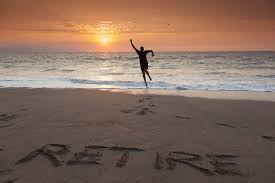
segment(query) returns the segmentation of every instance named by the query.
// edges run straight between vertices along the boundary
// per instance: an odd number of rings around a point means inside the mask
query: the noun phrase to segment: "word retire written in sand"
[[[102,161],[104,157],[104,151],[117,151],[122,153],[115,162],[114,166],[118,168],[122,168],[126,166],[129,160],[130,152],[132,155],[136,155],[136,153],[146,153],[146,150],[138,148],[132,147],[113,146],[91,145],[84,147],[83,151],[74,153],[70,151],[70,147],[68,145],[58,144],[47,144],[31,152],[16,162],[16,165],[25,163],[30,161],[34,159],[39,156],[43,156],[47,158],[51,163],[55,167],[66,165],[67,166],[88,164],[98,166],[103,166]],[[200,172],[208,176],[221,175],[244,176],[241,170],[239,164],[235,162],[240,157],[236,155],[224,154],[217,154],[213,153],[209,154],[205,154],[204,156],[194,153],[187,152],[183,151],[174,151],[164,154],[160,154],[159,152],[155,152],[154,158],[152,160],[152,167],[158,170],[174,170],[178,164],[184,165],[195,170]],[[206,164],[205,162],[206,160],[209,167],[204,167],[200,164]]]

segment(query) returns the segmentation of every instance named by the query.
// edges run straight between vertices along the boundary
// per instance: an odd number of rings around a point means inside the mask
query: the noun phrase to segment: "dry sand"
[[[247,183],[258,182],[270,183],[275,181],[275,103],[271,102],[190,98],[179,96],[135,95],[80,89],[66,89],[62,90],[46,89],[0,89],[0,183],[8,182],[29,183],[80,183],[95,182],[99,183],[112,182],[118,183],[133,182],[148,183],[155,182],[159,183],[166,182],[172,183],[183,182],[218,182],[231,183],[243,182]]]

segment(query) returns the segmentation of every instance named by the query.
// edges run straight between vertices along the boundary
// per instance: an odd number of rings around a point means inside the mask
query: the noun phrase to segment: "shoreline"
[[[120,89],[112,89],[109,91],[115,92],[130,93],[128,94],[140,95],[149,94],[167,96],[180,96],[192,98],[216,99],[233,100],[243,100],[260,101],[264,101],[275,102],[275,92],[259,91],[215,91],[207,90],[209,91],[197,90],[180,90],[158,89],[148,89],[150,90],[144,89],[124,89],[126,90]]]
[[[228,100],[241,100],[256,101],[260,101],[275,102],[275,92],[265,91],[235,91],[227,90],[229,91],[222,90],[224,91],[210,90],[186,90],[164,89],[154,89],[149,88],[139,89],[127,89],[105,88],[41,88],[21,87],[0,87],[0,90],[15,90],[19,89],[28,90],[78,90],[103,91],[117,93],[121,93],[135,95],[148,95],[171,96],[179,96],[191,98],[213,99]]]

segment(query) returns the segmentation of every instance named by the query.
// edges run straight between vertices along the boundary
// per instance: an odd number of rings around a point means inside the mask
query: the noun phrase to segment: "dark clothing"
[[[141,70],[144,71],[145,69],[148,70],[148,62],[144,63],[146,62],[142,63],[140,63]]]
[[[147,51],[142,51],[136,50],[137,54],[139,55],[140,63],[141,70],[144,71],[146,69],[148,69],[148,63],[146,55],[148,53],[150,53],[150,51],[145,50]]]

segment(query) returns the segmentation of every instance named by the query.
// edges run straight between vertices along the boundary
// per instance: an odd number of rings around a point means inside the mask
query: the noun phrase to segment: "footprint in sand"
[[[216,123],[216,125],[227,127],[232,128],[237,128],[235,126],[223,123]]]
[[[120,112],[128,114],[129,113],[131,113],[135,111],[137,109],[124,109],[120,110]]]
[[[275,137],[271,136],[262,136],[262,138],[263,138],[270,141],[275,141]]]
[[[145,99],[143,98],[139,99],[138,102],[141,102],[139,103],[144,102],[145,102]]]
[[[123,109],[119,111],[122,113],[123,113],[127,114],[135,112],[138,115],[145,115],[149,113],[154,114],[155,112],[149,109],[152,107],[157,106],[153,103],[151,101],[148,105],[146,104],[135,106],[131,109]],[[150,100],[153,98],[151,97],[144,97],[146,98],[141,98],[137,101],[140,102],[144,102],[148,100]]]
[[[155,112],[150,110],[148,107],[140,106],[139,107],[139,108],[144,107],[141,109],[124,109],[120,110],[121,113],[130,114],[128,113],[136,112],[137,115],[146,115],[148,113],[154,114]]]
[[[146,111],[142,110],[136,113],[138,115],[146,115],[148,113]]]
[[[141,98],[137,101],[140,102],[144,102],[152,99],[152,97],[150,96],[148,97]]]
[[[141,109],[144,111],[148,111],[150,109],[146,107]]]
[[[177,117],[176,115],[176,118],[181,119],[187,119],[188,120],[192,118],[187,116],[182,116],[178,115]]]
[[[138,115],[145,115],[149,113],[154,114],[155,112],[149,109],[151,108],[147,107],[144,107],[144,105],[142,109],[139,109],[141,110],[136,113]]]
[[[152,101],[150,100],[154,97],[149,96],[151,97],[147,97],[139,99],[138,102],[141,102],[150,101],[148,104],[148,107],[154,107],[157,105],[153,103],[155,102]],[[141,105],[140,107],[142,107]]]

